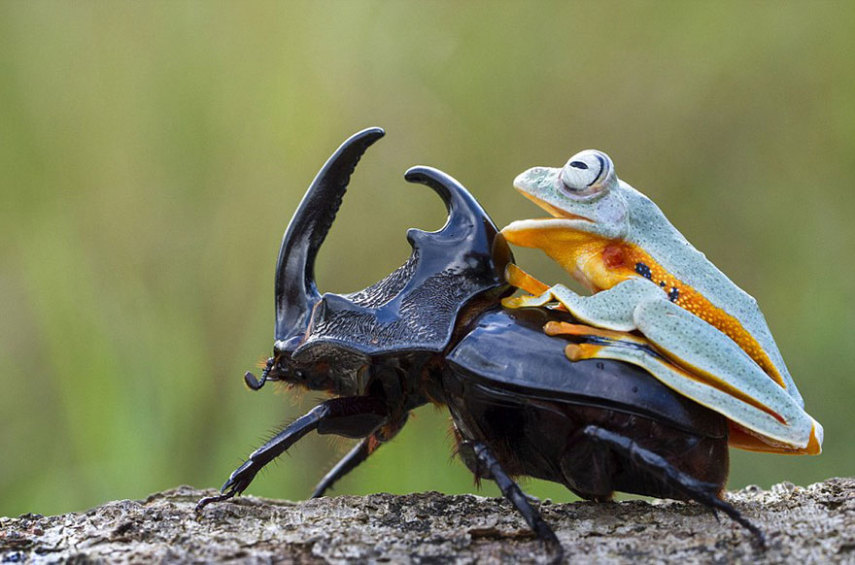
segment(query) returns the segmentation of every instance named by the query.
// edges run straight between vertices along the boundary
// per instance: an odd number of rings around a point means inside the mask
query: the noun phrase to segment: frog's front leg
[[[534,295],[539,295],[549,290],[549,286],[532,276],[517,265],[509,262],[505,269],[505,277],[508,283],[512,286]]]
[[[610,288],[590,296],[581,296],[559,283],[537,296],[524,296],[507,298],[502,301],[504,306],[511,308],[544,306],[550,302],[557,301],[569,311],[576,319],[594,326],[617,331],[628,331],[639,329],[634,319],[634,312],[638,304],[649,301],[663,300],[664,296],[661,289],[649,280],[640,277],[625,280]]]

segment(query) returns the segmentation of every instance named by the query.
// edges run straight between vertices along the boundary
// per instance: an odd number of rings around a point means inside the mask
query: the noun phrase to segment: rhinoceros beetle
[[[313,277],[315,257],[332,224],[355,166],[367,148],[385,134],[379,127],[359,132],[344,142],[317,174],[290,222],[282,242],[275,273],[275,343],[260,379],[247,372],[246,384],[257,391],[267,381],[282,381],[334,396],[298,418],[253,453],[230,476],[219,495],[200,499],[196,510],[242,493],[261,469],[310,431],[362,439],[320,482],[311,496],[318,497],[402,429],[411,410],[430,402],[449,406],[460,457],[477,478],[493,479],[536,534],[560,557],[561,549],[556,536],[511,477],[525,475],[561,483],[584,499],[607,500],[617,491],[695,501],[724,512],[751,531],[763,543],[763,534],[720,496],[728,474],[728,424],[722,416],[671,390],[637,366],[610,360],[567,361],[564,351],[568,338],[548,336],[541,330],[548,321],[571,321],[565,312],[543,309],[505,310],[499,301],[514,291],[504,279],[504,270],[514,257],[487,213],[460,183],[437,169],[416,166],[405,173],[406,180],[428,185],[443,199],[449,212],[446,225],[435,233],[412,229],[406,234],[414,251],[402,266],[377,283],[354,294],[320,294]],[[605,338],[592,335],[573,338],[595,343]]]

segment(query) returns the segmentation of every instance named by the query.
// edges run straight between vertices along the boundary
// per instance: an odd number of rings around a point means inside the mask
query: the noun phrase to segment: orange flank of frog
[[[669,273],[651,256],[640,248],[632,244],[624,242],[611,242],[604,247],[600,257],[604,267],[613,273],[609,276],[610,282],[614,280],[614,274],[620,273],[620,279],[625,280],[635,276],[647,278],[659,286],[671,301],[710,324],[729,337],[759,365],[781,388],[787,388],[780,374],[756,339],[747,331],[737,319],[713,304],[704,296]],[[599,286],[598,281],[593,279],[592,284]]]
[[[513,244],[540,249],[559,264],[578,281],[594,292],[608,289],[630,278],[640,276],[648,279],[658,285],[670,300],[708,323],[729,337],[742,349],[782,388],[786,388],[783,378],[759,343],[742,325],[740,321],[712,303],[704,296],[668,272],[650,255],[640,247],[622,240],[610,239],[557,224],[553,226],[533,226],[527,229],[518,229],[505,237]]]

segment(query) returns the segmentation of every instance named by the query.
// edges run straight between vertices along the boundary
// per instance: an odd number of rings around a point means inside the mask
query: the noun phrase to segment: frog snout
[[[549,183],[550,173],[555,170],[548,167],[535,167],[527,170],[515,177],[513,184],[514,188],[523,192],[530,192],[532,189],[543,186]]]

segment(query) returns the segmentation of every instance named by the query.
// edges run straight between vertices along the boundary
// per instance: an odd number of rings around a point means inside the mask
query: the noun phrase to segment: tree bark
[[[248,496],[209,506],[197,517],[192,509],[199,498],[213,493],[180,486],[139,501],[115,501],[85,512],[48,517],[27,514],[16,518],[0,518],[0,562],[64,562],[68,561],[169,562],[237,560],[249,562],[484,562],[546,562],[548,554],[512,507],[504,500],[468,495],[447,496],[434,492],[405,495],[342,496],[295,502],[263,499]],[[750,487],[726,497],[767,534],[768,548],[759,548],[747,531],[722,515],[720,522],[701,505],[671,501],[629,501],[614,503],[539,503],[543,516],[555,530],[569,560],[588,563],[683,562],[787,562],[804,563],[855,562],[855,478],[833,479],[802,488],[784,482],[766,491]]]

